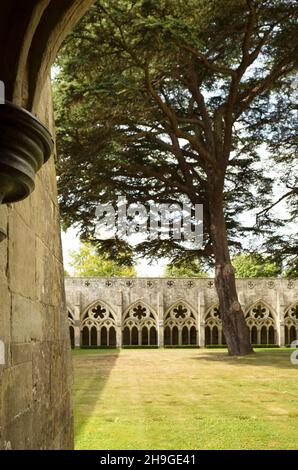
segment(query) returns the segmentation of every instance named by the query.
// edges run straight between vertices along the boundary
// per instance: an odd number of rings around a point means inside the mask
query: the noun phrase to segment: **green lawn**
[[[75,377],[74,391],[75,440],[77,449],[285,449],[298,449],[297,435],[298,417],[298,366],[290,365],[290,350],[257,350],[256,354],[242,358],[229,358],[224,350],[173,349],[139,350],[91,350],[75,351],[73,357]]]

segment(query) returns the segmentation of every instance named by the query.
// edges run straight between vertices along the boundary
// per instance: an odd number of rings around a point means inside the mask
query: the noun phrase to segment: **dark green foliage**
[[[191,277],[200,278],[207,278],[208,274],[203,268],[202,264],[196,260],[190,260],[186,258],[178,263],[167,266],[165,273],[165,277],[176,277],[193,278]]]
[[[263,256],[257,253],[249,253],[247,254],[238,254],[233,257],[232,262],[233,266],[235,270],[235,276],[239,278],[264,277],[275,277],[281,274],[281,266],[273,259],[267,256]]]
[[[263,249],[289,259],[289,266],[297,265],[297,240],[282,240],[276,230],[284,224],[265,211],[272,203],[273,175],[266,170],[276,164],[283,169],[282,183],[298,188],[293,169],[297,147],[295,136],[295,107],[291,95],[293,78],[297,65],[297,3],[289,0],[246,1],[242,0],[136,0],[102,0],[96,2],[67,40],[58,57],[59,73],[55,81],[55,100],[59,162],[58,166],[60,202],[64,227],[79,223],[82,238],[93,241],[114,260],[122,250],[130,258],[132,253],[121,240],[94,241],[94,223],[95,208],[98,203],[115,202],[118,195],[125,195],[128,202],[185,202],[204,203],[204,249],[188,251],[187,256],[196,259],[200,255],[212,263],[212,254],[206,175],[226,166],[224,196],[229,245],[238,252],[242,247],[241,237],[248,235],[262,235],[260,242],[269,241]],[[158,240],[139,244],[135,252],[152,257],[168,256],[174,263],[185,258],[185,249],[173,240]],[[240,222],[240,216],[256,209],[263,212],[254,228]],[[292,192],[292,220],[297,220],[297,193]],[[270,158],[260,157],[260,147],[264,143],[270,151]],[[216,148],[210,148],[212,140]]]

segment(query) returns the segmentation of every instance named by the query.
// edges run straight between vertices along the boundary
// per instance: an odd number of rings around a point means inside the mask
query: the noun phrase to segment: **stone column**
[[[205,311],[205,306],[204,297],[202,292],[198,292],[198,309],[197,330],[197,343],[200,347],[204,348],[205,346],[205,325],[204,321]]]
[[[75,342],[75,348],[80,348],[81,344],[80,326],[80,322],[79,320],[75,320],[74,324]]]
[[[182,331],[181,327],[179,328],[178,329],[178,345],[181,346],[182,344]]]
[[[77,305],[73,307],[74,320],[74,324],[75,342],[75,348],[80,348],[81,343],[80,332],[80,307]]]
[[[158,337],[158,347],[164,348],[164,308],[163,295],[163,291],[157,293],[157,303],[158,323],[157,327],[158,329],[158,333],[157,331]]]
[[[285,347],[285,333],[284,326],[283,322],[280,322],[278,326],[279,333],[279,337],[277,338],[279,339],[278,344],[281,347]]]
[[[123,292],[121,288],[119,291],[119,296],[120,298],[117,310],[117,314],[116,331],[116,347],[121,349],[122,347],[122,323],[123,323],[122,319],[124,307],[123,306]]]
[[[164,346],[164,324],[163,320],[159,320],[158,325],[158,347],[163,348]]]
[[[196,325],[196,345],[200,346],[200,339],[201,335],[200,328],[201,308],[200,301],[200,293],[198,293],[197,298],[197,308]]]
[[[205,323],[202,321],[200,324],[200,341],[199,346],[202,348],[206,347],[205,346]]]
[[[280,287],[277,287],[276,292],[276,316],[277,314],[276,323],[276,336],[277,334],[276,340],[277,344],[281,347],[285,347],[285,338],[283,322],[284,313],[284,301],[282,293],[280,293],[279,288]]]

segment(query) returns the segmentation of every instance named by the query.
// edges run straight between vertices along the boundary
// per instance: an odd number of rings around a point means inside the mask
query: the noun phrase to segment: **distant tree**
[[[248,210],[267,207],[271,200],[271,180],[257,150],[263,144],[269,145],[275,164],[290,141],[293,145],[289,152],[285,152],[285,164],[290,167],[293,161],[295,123],[294,104],[291,100],[291,85],[298,62],[297,2],[292,0],[154,0],[98,0],[66,42],[58,60],[60,71],[56,84],[56,105],[60,200],[63,218],[66,224],[80,222],[82,235],[86,238],[94,236],[94,210],[98,203],[114,202],[118,195],[126,194],[128,202],[188,203],[204,205],[204,247],[193,251],[194,259],[202,256],[215,261],[215,284],[219,300],[224,333],[230,354],[241,355],[251,353],[249,333],[237,295],[234,270],[231,263],[230,250],[248,230],[238,217]],[[169,256],[175,261],[185,258],[185,250],[174,240],[157,240],[140,245],[141,253],[152,257]],[[259,219],[258,232],[273,235],[276,221],[263,215]]]
[[[288,278],[298,278],[298,259],[296,263],[297,264],[288,267],[283,271],[282,276]]]
[[[259,277],[275,277],[281,273],[281,267],[276,261],[271,259],[267,256],[262,255],[253,253],[251,254],[238,254],[232,258],[232,263],[235,270],[235,276],[240,278]]]
[[[136,273],[134,267],[122,265],[120,259],[118,264],[114,261],[110,260],[104,255],[100,256],[95,247],[89,244],[82,244],[78,251],[72,251],[70,254],[72,260],[70,263],[75,272],[75,276],[84,277],[135,277]]]
[[[189,277],[204,278],[209,277],[207,272],[203,268],[200,262],[196,260],[190,260],[184,260],[179,263],[173,264],[168,265],[165,270],[165,277]]]

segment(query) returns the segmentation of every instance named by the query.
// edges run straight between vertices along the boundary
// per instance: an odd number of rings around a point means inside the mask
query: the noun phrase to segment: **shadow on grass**
[[[226,363],[230,365],[239,365],[258,366],[265,367],[263,366],[285,369],[292,369],[296,368],[298,372],[298,365],[294,366],[291,362],[291,355],[295,349],[286,348],[282,349],[258,349],[256,348],[253,353],[246,356],[229,356],[226,350],[210,350],[212,349],[200,350],[203,352],[198,356],[192,358],[198,361],[207,361],[219,363]],[[298,350],[296,350],[297,354],[298,356]]]
[[[117,361],[120,351],[116,349],[81,349],[73,351],[74,384],[73,391],[73,403],[75,427],[75,437],[79,438],[80,434],[84,432],[85,427],[96,408],[102,392]]]

